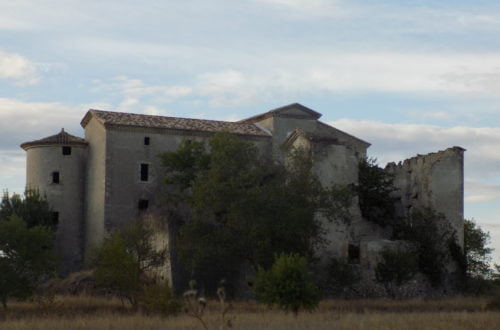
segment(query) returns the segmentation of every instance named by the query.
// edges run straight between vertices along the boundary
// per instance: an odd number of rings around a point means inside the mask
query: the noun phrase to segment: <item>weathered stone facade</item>
[[[78,270],[91,246],[99,244],[108,233],[118,229],[153,208],[156,199],[165,188],[163,181],[164,173],[158,155],[163,152],[176,150],[184,139],[203,141],[218,131],[228,131],[254,143],[262,153],[282,162],[286,155],[284,145],[305,148],[311,151],[315,171],[324,185],[339,184],[358,184],[358,165],[360,160],[366,157],[369,143],[319,121],[321,114],[299,104],[292,104],[237,122],[227,122],[141,115],[93,110],[88,111],[81,123],[85,131],[85,139],[74,137],[64,132],[48,138],[23,144],[23,148],[27,151],[27,186],[42,190],[59,216],[60,224],[57,236],[57,246],[62,258],[65,272]],[[387,165],[387,171],[394,174],[399,199],[398,210],[401,215],[407,214],[413,207],[431,206],[446,216],[455,229],[460,243],[463,244],[463,149],[455,147],[441,152],[411,158],[397,165],[393,163]],[[353,246],[359,255],[355,256],[364,268],[373,268],[373,255],[391,235],[391,231],[363,219],[356,196],[350,211],[352,218],[349,225],[345,224],[325,222],[328,246],[317,254],[322,257],[348,257]],[[165,233],[164,240],[159,234],[157,244],[169,244],[168,228],[160,228],[159,232]],[[167,264],[164,276],[173,283],[172,270]],[[51,174],[59,171],[59,182],[52,182]],[[63,154],[63,148],[72,147],[71,155]]]

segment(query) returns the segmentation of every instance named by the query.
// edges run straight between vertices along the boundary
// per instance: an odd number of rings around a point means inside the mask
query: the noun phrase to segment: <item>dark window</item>
[[[59,212],[52,212],[52,224],[57,225],[59,221]]]
[[[141,210],[146,210],[148,208],[149,202],[148,200],[143,199],[139,199],[138,204],[138,209]]]
[[[150,145],[150,137],[144,137],[144,145]]]
[[[59,184],[60,182],[60,173],[58,172],[52,172],[52,183]]]
[[[62,149],[62,154],[65,155],[71,155],[71,151],[72,151],[70,146],[63,146]]]
[[[348,257],[351,263],[358,263],[360,259],[360,250],[359,246],[353,244],[349,244],[348,249]]]
[[[141,169],[140,167],[141,174],[140,172],[141,177],[141,181],[148,181],[149,179],[149,164],[141,164]]]

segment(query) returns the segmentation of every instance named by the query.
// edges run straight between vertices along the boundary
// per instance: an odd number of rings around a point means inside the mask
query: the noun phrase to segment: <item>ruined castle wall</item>
[[[357,196],[353,196],[352,202],[349,211],[349,223],[345,223],[339,219],[332,221],[321,215],[320,216],[325,232],[327,243],[317,254],[326,262],[331,258],[348,258],[350,245],[360,250],[361,256],[364,252],[364,248],[367,242],[390,237],[390,231],[365,220],[362,217]],[[298,136],[293,143],[294,147],[310,151],[313,159],[313,168],[315,173],[320,179],[322,184],[326,187],[334,185],[358,185],[358,180],[359,158],[355,148],[341,143],[336,143],[331,141],[310,141],[306,136]]]
[[[459,244],[463,247],[463,210],[464,206],[463,202],[464,186],[463,176],[464,172],[464,149],[458,147],[454,147],[441,151],[424,155],[420,155],[406,160],[400,164],[391,163],[387,165],[386,170],[394,175],[394,185],[398,190],[397,195],[400,199],[397,210],[399,215],[404,216],[408,214],[413,209],[425,207],[429,207],[443,214],[456,231]]]
[[[105,234],[104,230],[105,212],[104,202],[105,204],[106,180],[105,176],[106,172],[106,132],[104,126],[92,118],[85,128],[85,138],[88,143],[88,151],[86,177],[85,196],[85,246],[86,258],[89,258],[88,253],[91,247],[97,246],[102,240]]]

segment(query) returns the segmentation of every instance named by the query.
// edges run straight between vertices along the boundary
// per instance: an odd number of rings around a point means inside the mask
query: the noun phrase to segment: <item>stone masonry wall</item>
[[[398,164],[390,163],[386,166],[386,171],[394,175],[394,185],[398,189],[397,196],[401,199],[397,204],[397,211],[399,216],[406,216],[415,208],[429,207],[440,213],[442,213],[455,229],[460,246],[463,246],[463,206],[464,182],[463,178],[464,168],[464,153],[465,149],[458,147],[453,147],[442,151],[425,155],[419,155],[406,160]]]

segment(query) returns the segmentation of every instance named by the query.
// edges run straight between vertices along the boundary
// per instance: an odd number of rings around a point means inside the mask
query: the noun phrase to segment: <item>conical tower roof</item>
[[[64,131],[64,128],[62,128],[61,132],[57,134],[50,136],[37,140],[32,141],[21,144],[21,148],[25,150],[29,148],[37,146],[58,145],[86,145],[89,143],[85,139],[72,135]]]

